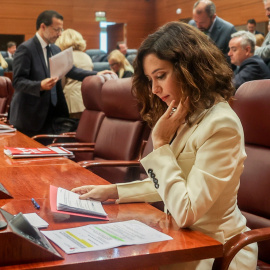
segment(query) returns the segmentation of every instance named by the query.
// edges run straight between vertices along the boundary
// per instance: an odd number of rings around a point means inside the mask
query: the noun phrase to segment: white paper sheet
[[[70,254],[84,252],[107,249],[125,245],[142,244],[170,240],[173,238],[152,228],[136,220],[129,220],[129,221],[101,224],[93,224],[75,228],[50,231],[41,231],[44,235],[60,247],[65,253]]]
[[[25,218],[29,221],[30,224],[38,228],[47,228],[49,224],[44,220],[36,213],[30,213],[26,214],[23,214]]]
[[[96,215],[107,216],[107,215],[100,201],[90,200],[83,200],[79,199],[80,195],[65,189],[59,187],[57,193],[57,210],[76,212],[87,214]]]
[[[70,71],[73,66],[73,53],[72,55],[73,50],[72,47],[69,48],[49,58],[51,78],[53,77],[57,77],[60,79],[61,79]]]

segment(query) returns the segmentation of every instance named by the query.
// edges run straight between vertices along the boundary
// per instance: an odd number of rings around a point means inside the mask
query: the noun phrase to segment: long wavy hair
[[[181,91],[183,100],[188,96],[190,102],[189,111],[185,119],[189,124],[191,117],[198,108],[209,108],[213,106],[216,100],[219,95],[228,101],[234,93],[234,88],[232,82],[233,73],[224,56],[221,52],[206,35],[194,27],[184,23],[178,22],[170,22],[160,28],[154,33],[148,36],[142,43],[138,51],[137,57],[134,62],[134,73],[132,91],[141,104],[142,107],[141,112],[142,118],[147,121],[150,127],[153,127],[160,117],[166,111],[167,107],[166,103],[152,93],[151,85],[144,73],[143,66],[144,57],[150,54],[155,54],[159,59],[171,62],[179,85],[179,91]]]

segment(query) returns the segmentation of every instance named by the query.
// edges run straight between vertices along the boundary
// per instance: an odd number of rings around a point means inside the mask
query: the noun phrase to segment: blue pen
[[[36,202],[34,198],[31,199],[31,200],[33,204],[36,209],[40,209],[40,207],[38,203]]]

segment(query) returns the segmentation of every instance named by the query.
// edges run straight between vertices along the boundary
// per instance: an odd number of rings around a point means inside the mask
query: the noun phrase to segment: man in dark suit
[[[260,34],[264,36],[264,35],[263,33],[256,30],[256,23],[255,19],[249,19],[247,22],[247,31],[248,31],[255,35]]]
[[[11,41],[10,40],[7,44],[7,57],[13,59],[16,49],[17,46],[15,42]]]
[[[53,126],[54,119],[61,117],[68,117],[69,115],[67,106],[61,85],[61,81],[57,78],[50,78],[50,74],[48,64],[48,57],[56,54],[62,51],[54,43],[61,34],[63,29],[63,17],[55,11],[48,10],[41,13],[38,17],[36,23],[36,27],[37,31],[35,36],[19,46],[15,53],[13,65],[14,76],[13,79],[13,85],[15,90],[10,109],[10,123],[16,127],[20,131],[29,136],[44,133],[54,133]],[[87,76],[94,75],[98,72],[84,70],[73,67],[66,75],[73,79],[82,81]]]
[[[236,32],[235,27],[230,23],[218,17],[217,18],[215,4],[209,0],[199,0],[194,4],[193,11],[193,20],[190,21],[189,24],[194,26],[209,36],[220,50],[223,52],[226,57],[229,50],[228,44],[231,38],[232,33]]]
[[[233,39],[230,40],[229,45],[230,50],[228,54],[231,59],[231,63],[239,67],[235,72],[235,76],[233,80],[236,89],[245,82],[254,80],[265,79],[270,79],[270,70],[262,59],[258,56],[254,55],[256,40],[255,36],[252,33],[244,31],[239,31],[231,35]]]

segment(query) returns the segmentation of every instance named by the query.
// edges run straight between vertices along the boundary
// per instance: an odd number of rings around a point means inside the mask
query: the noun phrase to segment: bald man
[[[216,14],[216,9],[215,5],[212,1],[208,0],[199,0],[194,4],[193,11],[193,20],[190,21],[189,24],[196,27],[210,37],[216,45],[223,53],[227,58],[227,53],[230,51],[228,45],[232,34],[237,31],[234,26],[230,23],[220,18]]]

